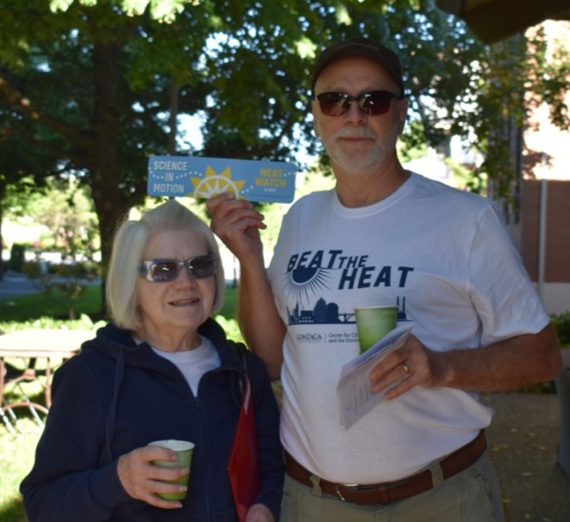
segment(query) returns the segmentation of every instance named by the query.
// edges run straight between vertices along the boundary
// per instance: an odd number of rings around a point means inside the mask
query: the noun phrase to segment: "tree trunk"
[[[3,255],[2,257],[3,251],[3,245],[4,247],[3,240],[2,230],[3,216],[3,210],[2,195],[0,192],[0,281],[2,281],[4,276],[4,268]]]
[[[169,140],[169,155],[176,155],[177,146],[176,142],[177,132],[177,121],[179,101],[179,90],[178,86],[174,80],[171,80],[169,97],[170,95],[170,106],[169,125],[170,129]]]
[[[92,149],[88,153],[92,195],[99,220],[103,274],[104,274],[110,257],[113,234],[118,224],[129,211],[128,202],[119,185],[120,171],[119,163],[120,141],[122,134],[121,123],[118,117],[118,111],[121,81],[121,75],[119,64],[122,46],[116,42],[106,44],[96,43],[93,52],[93,68],[94,102],[92,127],[93,135]],[[103,309],[105,304],[103,291]]]

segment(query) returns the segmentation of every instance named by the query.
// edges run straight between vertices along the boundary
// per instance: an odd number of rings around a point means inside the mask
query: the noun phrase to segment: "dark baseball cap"
[[[399,58],[393,51],[381,44],[369,38],[360,37],[351,39],[334,45],[325,49],[319,57],[313,71],[311,90],[312,89],[313,94],[316,81],[318,77],[327,66],[337,60],[353,56],[358,56],[367,58],[374,61],[384,68],[390,75],[399,87],[401,96],[404,96],[404,86]]]

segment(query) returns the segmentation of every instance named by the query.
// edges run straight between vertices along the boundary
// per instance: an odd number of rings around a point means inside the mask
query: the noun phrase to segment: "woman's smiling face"
[[[165,334],[165,332],[196,333],[199,326],[205,322],[211,314],[216,294],[216,281],[214,276],[197,279],[189,275],[187,269],[182,269],[176,278],[170,282],[152,282],[140,277],[137,283],[137,303],[141,314],[143,330]],[[143,260],[168,259],[183,261],[193,257],[209,254],[205,239],[198,232],[191,230],[163,230],[151,235],[143,252]]]

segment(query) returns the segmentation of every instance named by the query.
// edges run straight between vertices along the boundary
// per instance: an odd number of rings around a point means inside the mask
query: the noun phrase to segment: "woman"
[[[115,236],[106,285],[107,305],[112,322],[99,330],[95,339],[84,344],[80,353],[62,365],[54,377],[53,401],[44,432],[37,447],[35,465],[20,487],[29,522],[164,521],[238,521],[227,470],[241,403],[241,385],[246,374],[235,344],[227,340],[221,327],[209,316],[222,305],[225,282],[216,241],[208,226],[178,202],[171,200],[145,214],[139,221],[124,221]],[[272,522],[278,520],[283,479],[282,455],[278,435],[278,408],[262,363],[249,351],[245,359],[253,393],[261,487],[256,503],[248,511],[246,522]],[[152,440],[181,439],[195,443],[186,500],[163,500],[158,493],[176,493],[185,487],[162,481],[174,480],[185,474],[184,468],[163,468],[151,464],[155,460],[176,460],[176,454],[165,448],[147,446]]]

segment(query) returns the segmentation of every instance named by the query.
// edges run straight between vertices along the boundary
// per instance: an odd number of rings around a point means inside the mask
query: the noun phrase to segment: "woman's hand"
[[[245,522],[274,522],[274,518],[271,512],[265,505],[261,504],[254,504],[249,509],[246,517]]]
[[[188,469],[183,467],[167,468],[156,466],[151,462],[157,460],[174,461],[178,459],[176,452],[162,447],[149,446],[136,449],[131,452],[120,457],[118,462],[117,471],[120,482],[127,493],[133,498],[141,500],[158,508],[173,509],[183,507],[179,501],[165,500],[159,497],[157,493],[178,493],[187,490],[186,486],[179,484],[170,484],[162,481],[173,481],[189,473]]]

